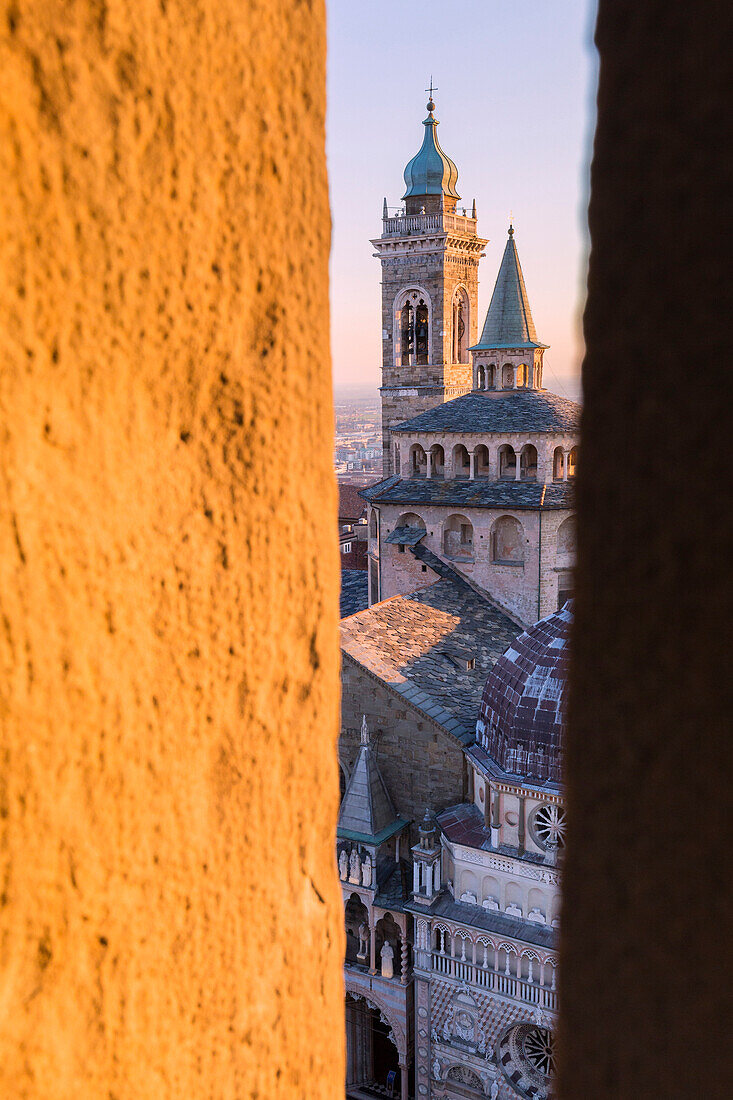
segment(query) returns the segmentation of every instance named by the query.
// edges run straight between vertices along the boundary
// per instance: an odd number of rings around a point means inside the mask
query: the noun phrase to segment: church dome
[[[485,685],[476,728],[477,741],[504,771],[538,780],[561,781],[561,756],[566,717],[566,687],[568,667],[568,647],[572,616],[572,599],[560,611],[540,621],[527,631],[519,635],[494,666]]]
[[[443,194],[455,199],[461,198],[456,189],[458,174],[457,166],[443,151],[438,141],[437,134],[438,121],[433,114],[435,105],[432,99],[427,103],[428,117],[424,120],[425,132],[424,139],[420,150],[409,162],[404,171],[406,190],[403,199],[419,196]]]

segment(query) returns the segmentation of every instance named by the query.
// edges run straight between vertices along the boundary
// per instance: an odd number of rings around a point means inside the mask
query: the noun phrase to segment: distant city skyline
[[[591,33],[596,5],[588,0],[521,0],[513,5],[470,1],[447,6],[434,0],[424,0],[417,20],[413,4],[375,0],[368,9],[339,0],[328,4],[329,40],[327,145],[333,226],[331,269],[331,336],[335,388],[379,385],[381,359],[380,274],[369,240],[381,234],[382,201],[397,208],[404,190],[402,169],[422,143],[427,89],[432,74],[440,143],[459,168],[460,207],[477,202],[480,234],[491,239],[480,267],[480,314],[483,321],[503,253],[510,214],[539,338],[551,346],[546,356],[545,386],[574,398],[579,395],[579,374],[583,351],[581,321],[587,259],[586,194],[595,106],[595,55]]]

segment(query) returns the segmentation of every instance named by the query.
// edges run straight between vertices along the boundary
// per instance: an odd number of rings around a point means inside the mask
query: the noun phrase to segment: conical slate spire
[[[508,239],[479,342],[470,350],[480,350],[516,347],[546,347],[538,341],[516,246],[513,238],[514,230],[510,224],[508,232]]]
[[[442,150],[437,137],[438,120],[434,116],[435,105],[431,97],[427,104],[428,116],[424,121],[425,133],[421,149],[408,163],[404,171],[406,189],[403,199],[423,195],[443,194],[455,199],[461,198],[456,189],[458,174],[457,166]]]
[[[342,801],[338,821],[338,829],[371,837],[375,837],[388,827],[399,821],[380,772],[372,749],[365,716],[362,722],[361,743],[358,757]]]

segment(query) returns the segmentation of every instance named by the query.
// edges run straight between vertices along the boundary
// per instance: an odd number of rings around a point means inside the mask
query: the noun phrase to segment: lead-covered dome
[[[457,166],[443,151],[438,141],[437,134],[438,121],[433,114],[435,105],[431,99],[427,106],[429,113],[423,124],[425,128],[424,140],[419,151],[408,163],[404,171],[406,190],[403,199],[418,196],[444,194],[455,199],[461,198],[456,189],[458,174]]]
[[[568,601],[560,611],[540,621],[517,638],[496,663],[485,684],[476,730],[477,741],[504,771],[541,780],[559,781],[561,777],[561,751],[564,738],[569,635],[572,621],[572,601]]]

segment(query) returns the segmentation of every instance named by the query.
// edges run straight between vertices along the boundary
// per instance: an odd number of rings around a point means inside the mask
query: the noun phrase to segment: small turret
[[[434,820],[430,810],[426,808],[424,819],[419,828],[419,842],[411,849],[413,860],[413,898],[415,902],[430,905],[441,889],[440,874],[440,859],[441,851],[436,832]]]

